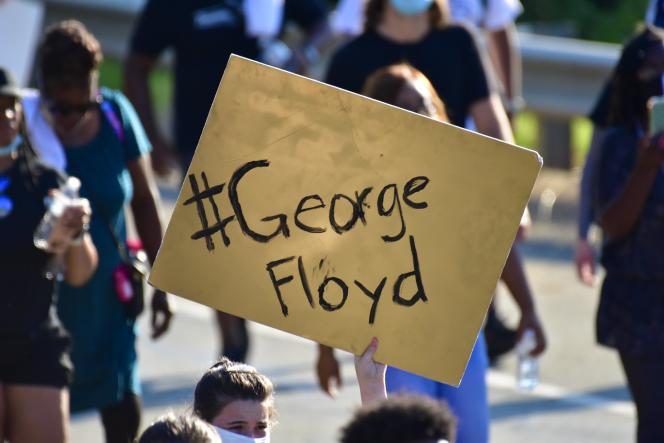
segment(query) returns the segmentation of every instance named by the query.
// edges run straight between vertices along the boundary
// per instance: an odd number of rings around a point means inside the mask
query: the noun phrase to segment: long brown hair
[[[390,0],[368,0],[365,9],[365,30],[375,30],[382,20],[386,4]],[[434,0],[428,11],[431,26],[435,28],[441,28],[445,26],[449,23],[449,6],[447,0]]]
[[[408,81],[421,82],[427,89],[430,95],[439,120],[448,123],[448,119],[443,102],[426,76],[420,71],[407,63],[400,63],[378,69],[367,78],[362,93],[364,95],[389,104],[396,104],[397,98],[404,86]]]

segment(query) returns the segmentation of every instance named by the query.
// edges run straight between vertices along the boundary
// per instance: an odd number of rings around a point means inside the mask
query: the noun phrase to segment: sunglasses
[[[99,96],[89,102],[76,105],[69,105],[54,103],[47,105],[47,108],[50,113],[54,115],[67,116],[73,114],[78,114],[82,115],[88,112],[98,106],[102,102],[102,98],[103,97]]]

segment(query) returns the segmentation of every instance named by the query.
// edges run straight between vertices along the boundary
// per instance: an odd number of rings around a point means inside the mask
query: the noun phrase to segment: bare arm
[[[490,48],[490,56],[500,81],[504,88],[506,97],[511,102],[517,98],[521,98],[522,67],[521,56],[519,50],[518,35],[514,24],[511,23],[504,28],[494,31],[488,32],[488,40]]]
[[[656,144],[644,140],[635,166],[627,181],[623,190],[607,208],[601,217],[600,222],[602,228],[610,239],[618,239],[626,235],[634,228],[640,217],[647,198],[660,168],[664,161],[664,149]],[[656,141],[662,138],[655,138]]]
[[[526,329],[533,329],[537,339],[537,348],[532,352],[534,356],[544,351],[546,345],[545,336],[536,311],[532,294],[528,284],[519,253],[514,244],[508,256],[501,278],[521,310],[521,318],[518,330],[519,338]],[[513,134],[502,105],[497,95],[493,94],[486,99],[474,103],[471,108],[471,114],[480,133],[513,143]]]
[[[70,245],[65,254],[64,260],[65,262],[65,272],[64,277],[66,282],[71,286],[78,287],[85,285],[96,269],[98,262],[98,257],[96,249],[89,234],[85,233],[80,243]]]
[[[318,347],[318,356],[316,366],[316,373],[318,378],[319,386],[327,395],[334,397],[338,388],[342,387],[342,382],[339,363],[334,354],[334,349],[325,345],[319,344]]]
[[[355,356],[354,363],[357,378],[360,392],[362,405],[365,405],[383,400],[387,398],[386,385],[386,365],[375,361],[374,356],[378,346],[378,340],[374,337],[363,354],[359,356]]]
[[[159,175],[167,174],[175,164],[173,148],[167,142],[157,125],[150,93],[149,76],[155,67],[157,60],[153,57],[132,52],[124,62],[124,92],[136,109],[142,124],[153,146],[154,169]]]
[[[541,354],[546,348],[546,337],[538,315],[536,311],[534,300],[525,273],[519,252],[516,245],[512,245],[501,278],[507,287],[514,300],[517,304],[521,313],[521,316],[517,330],[517,336],[520,338],[527,328],[534,330],[537,346],[531,353],[533,355]]]
[[[149,156],[142,156],[128,164],[134,188],[134,193],[131,203],[131,207],[138,233],[151,263],[154,263],[162,239],[162,228],[158,213],[158,192],[152,175]],[[163,291],[155,290],[153,296],[151,304],[152,308],[152,318],[153,338],[157,338],[167,331],[172,315],[172,311],[168,297]]]
[[[66,208],[58,222],[63,224],[69,231],[73,237],[80,237],[79,240],[70,241],[68,246],[64,253],[64,263],[65,267],[64,276],[65,281],[70,285],[79,287],[85,285],[97,268],[98,260],[98,256],[96,248],[92,241],[91,237],[87,232],[86,226],[89,222],[91,213],[89,202],[85,199],[79,199],[76,204],[71,205]]]
[[[485,99],[480,100],[472,104],[470,110],[471,115],[479,132],[486,135],[505,141],[509,143],[514,143],[513,134],[506,114],[503,106],[497,94],[494,93]]]

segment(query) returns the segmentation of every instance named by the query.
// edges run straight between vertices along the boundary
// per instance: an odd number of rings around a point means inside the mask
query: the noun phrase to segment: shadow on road
[[[627,388],[623,385],[591,391],[576,393],[572,395],[560,398],[542,398],[536,399],[528,398],[493,404],[490,408],[490,413],[492,421],[506,420],[518,417],[551,413],[567,412],[595,407],[600,407],[604,404],[615,401],[632,401]]]

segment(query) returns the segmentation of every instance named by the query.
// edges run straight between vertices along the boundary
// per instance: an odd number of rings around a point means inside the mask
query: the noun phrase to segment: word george
[[[399,275],[395,280],[392,291],[392,301],[398,305],[409,307],[420,301],[428,302],[422,280],[414,237],[409,235],[413,266],[413,270]],[[325,311],[332,312],[341,309],[347,301],[349,294],[349,285],[343,280],[334,276],[326,276],[317,288],[318,298],[318,305]],[[278,278],[274,269],[295,261],[295,255],[268,263],[266,267],[275,290],[276,294],[283,316],[287,317],[289,313],[288,306],[285,301],[281,288],[295,279],[293,274],[284,277]],[[378,305],[388,278],[384,276],[373,291],[357,280],[352,281],[359,288],[361,292],[372,300],[372,304],[369,315],[369,324],[374,324]],[[302,256],[297,257],[298,275],[302,290],[311,308],[315,308],[316,303],[305,272]],[[417,289],[414,295],[406,299],[402,294],[402,288],[405,281],[414,277]],[[337,302],[331,302],[329,295],[332,286],[336,286],[341,292],[341,299]]]
[[[185,206],[195,203],[202,228],[190,236],[194,241],[204,237],[208,251],[215,250],[215,245],[212,236],[219,233],[225,246],[229,248],[231,241],[226,229],[230,223],[237,222],[243,234],[257,242],[266,243],[279,236],[290,237],[291,229],[288,216],[284,213],[266,216],[260,221],[275,225],[266,232],[260,227],[250,226],[245,216],[243,205],[238,193],[238,187],[248,173],[258,168],[267,168],[271,163],[267,160],[258,160],[245,163],[233,173],[228,183],[227,191],[233,214],[224,217],[214,197],[223,193],[226,183],[210,187],[205,171],[201,173],[203,187],[202,191],[194,173],[188,176],[193,196],[184,202]],[[340,235],[353,229],[360,222],[366,226],[367,222],[365,209],[370,207],[367,202],[374,189],[369,186],[360,191],[355,191],[353,196],[337,193],[330,199],[329,208],[319,194],[307,195],[300,200],[292,218],[296,227],[307,233],[316,234],[327,232],[328,226],[310,226],[304,219],[305,213],[328,208],[329,227],[336,233]],[[422,175],[411,179],[404,185],[401,194],[397,185],[393,183],[384,186],[378,193],[376,200],[377,214],[382,217],[389,217],[396,213],[400,221],[399,231],[393,235],[385,234],[380,237],[386,242],[395,242],[403,238],[407,229],[401,202],[414,209],[425,209],[428,205],[426,201],[414,201],[414,195],[424,190],[430,180]],[[206,199],[209,202],[216,222],[210,226],[204,203]],[[339,209],[345,204],[350,211]],[[345,220],[340,213],[345,215]]]

